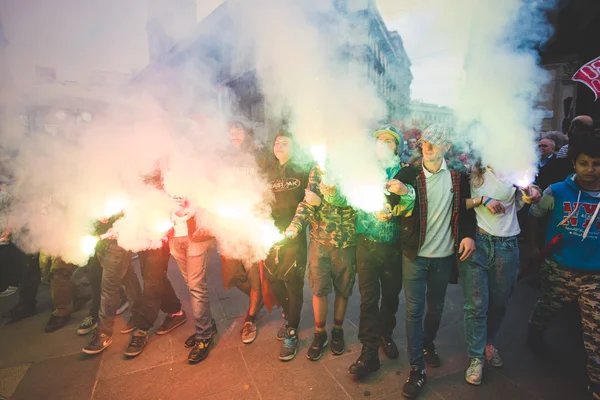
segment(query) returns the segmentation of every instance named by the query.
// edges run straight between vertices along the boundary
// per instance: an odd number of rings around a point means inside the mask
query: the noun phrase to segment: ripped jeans
[[[476,233],[476,250],[469,262],[459,263],[459,270],[463,288],[465,333],[469,358],[483,359],[486,343],[493,343],[501,326],[502,321],[506,312],[507,305],[516,283],[519,269],[519,250],[517,237],[498,237],[480,233]]]

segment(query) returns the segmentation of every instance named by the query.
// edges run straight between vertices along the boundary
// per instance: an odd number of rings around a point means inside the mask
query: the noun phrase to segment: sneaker
[[[157,335],[163,335],[173,330],[186,322],[186,313],[181,309],[180,312],[176,314],[171,314],[166,316],[161,325],[156,332]]]
[[[85,335],[91,332],[97,327],[98,323],[98,319],[91,316],[87,316],[81,323],[78,328],[77,330],[77,334],[81,335]]]
[[[397,346],[393,340],[390,336],[382,336],[381,339],[381,346],[383,351],[387,358],[392,359],[397,359],[399,356],[399,350]]]
[[[244,344],[249,344],[253,342],[256,338],[257,334],[257,330],[256,323],[254,322],[246,321],[243,326],[241,330],[241,339]]]
[[[117,310],[116,311],[116,315],[120,315],[121,314],[127,310],[128,307],[129,309],[130,304],[127,298],[121,298],[121,301]]]
[[[527,344],[533,354],[538,355],[543,352],[543,331],[539,330],[540,329],[534,328],[530,323],[528,330],[527,340]]]
[[[148,341],[148,336],[147,332],[141,329],[138,329],[132,334],[130,342],[126,349],[124,353],[125,355],[130,357],[134,357],[140,354],[144,349]]]
[[[336,355],[340,355],[344,353],[345,347],[344,334],[342,329],[333,328],[331,333],[332,339],[330,349],[332,354]]]
[[[465,375],[465,379],[467,383],[478,386],[482,383],[483,367],[483,359],[474,358],[470,360],[470,365],[466,371]]]
[[[51,333],[63,327],[67,324],[70,319],[70,316],[57,316],[53,314],[52,314],[45,328],[45,332],[47,333]]]
[[[373,349],[365,348],[363,347],[362,351],[358,359],[355,363],[351,365],[348,372],[353,375],[360,377],[364,377],[371,373],[376,371],[380,369],[380,363],[377,351]]]
[[[485,358],[486,360],[492,367],[499,368],[503,366],[503,362],[499,355],[498,351],[492,343],[488,343],[486,346],[485,351]]]
[[[3,318],[4,317],[9,319],[7,323],[10,324],[15,323],[23,319],[33,316],[36,312],[36,305],[26,305],[19,302],[15,307],[3,314]]]
[[[287,361],[291,360],[296,356],[299,340],[297,330],[292,328],[288,328],[285,333],[282,343],[280,351],[279,359],[282,361]]]
[[[426,373],[424,369],[422,370],[417,367],[412,366],[409,377],[403,387],[402,393],[404,397],[409,398],[417,398],[426,382]]]
[[[328,343],[327,333],[325,332],[320,333],[316,332],[312,343],[310,347],[307,352],[307,358],[312,361],[317,361],[323,354],[324,350]]]
[[[189,348],[193,347],[196,341],[196,335],[195,333],[188,337],[184,343],[184,348]],[[213,317],[212,322],[212,329],[211,338],[213,338],[218,332],[216,322]]]
[[[188,356],[188,360],[190,364],[194,364],[199,362],[203,360],[208,356],[210,347],[213,342],[212,336],[210,339],[203,340],[199,339],[195,340],[194,344]]]
[[[8,288],[0,293],[0,297],[6,297],[10,296],[14,294],[18,291],[18,287],[16,286],[8,286]]]
[[[437,352],[433,343],[424,346],[424,357],[426,362],[429,367],[435,368],[439,367],[441,363],[440,358]]]
[[[600,400],[600,383],[590,382],[587,388],[587,389],[591,396],[595,399]]]
[[[125,334],[127,334],[133,332],[137,327],[133,316],[131,316],[124,327],[120,330],[120,333]]]
[[[82,349],[84,353],[92,355],[97,354],[103,351],[112,344],[112,337],[94,330],[94,333],[91,342]]]

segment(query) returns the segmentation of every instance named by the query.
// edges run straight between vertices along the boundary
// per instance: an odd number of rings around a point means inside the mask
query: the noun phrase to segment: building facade
[[[412,101],[409,106],[410,110],[410,119],[421,124],[428,124],[440,123],[452,125],[454,120],[453,112],[450,108],[433,104],[425,103],[418,101]]]
[[[223,112],[242,115],[257,124],[256,129],[265,131],[265,140],[274,133],[267,130],[277,125],[268,109],[268,99],[265,99],[255,72],[252,68],[252,56],[250,48],[246,54],[238,49],[234,50],[230,43],[236,42],[235,30],[228,28],[235,25],[228,10],[229,1],[225,1],[198,24],[194,37],[179,42],[159,61],[152,63],[135,78],[139,80],[153,80],[153,74],[164,74],[165,67],[180,65],[194,59],[201,61],[197,67],[211,69],[214,91],[205,95],[213,97]],[[321,40],[329,40],[328,21],[341,18],[357,33],[360,41],[337,37],[335,42],[346,41],[341,47],[341,59],[347,58],[350,69],[358,66],[360,74],[369,80],[375,86],[384,108],[380,111],[387,121],[409,116],[410,90],[412,75],[410,69],[411,64],[399,34],[388,30],[373,0],[358,1],[354,0],[335,0],[331,9],[332,15],[319,15],[314,19],[320,21]]]

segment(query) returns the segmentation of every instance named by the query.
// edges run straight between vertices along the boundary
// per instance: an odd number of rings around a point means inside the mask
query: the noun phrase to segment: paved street
[[[210,265],[211,307],[218,324],[216,345],[208,358],[198,365],[189,366],[183,342],[193,331],[187,292],[175,264],[171,262],[169,275],[188,315],[188,323],[165,336],[152,335],[145,351],[136,359],[128,359],[122,354],[130,336],[117,333],[130,313],[117,318],[113,344],[101,355],[93,357],[84,356],[80,350],[90,337],[80,337],[74,332],[88,310],[75,313],[69,326],[51,334],[44,334],[43,330],[51,311],[49,286],[41,286],[37,315],[16,324],[0,326],[0,397],[23,400],[49,399],[207,399],[216,400],[287,399],[398,399],[409,369],[407,361],[403,292],[395,337],[401,352],[398,360],[387,360],[381,352],[382,369],[363,382],[354,381],[347,373],[348,366],[356,360],[360,350],[357,334],[359,311],[359,295],[356,287],[350,303],[345,329],[347,352],[341,356],[325,355],[318,363],[306,360],[306,351],[312,339],[313,321],[309,287],[305,286],[305,302],[300,330],[301,346],[297,358],[287,364],[278,360],[279,343],[274,337],[281,323],[279,313],[260,313],[258,339],[251,345],[243,345],[238,337],[247,300],[238,290],[223,291],[219,261],[215,253]],[[545,339],[551,351],[543,357],[533,357],[524,345],[527,320],[538,293],[522,281],[514,294],[498,343],[505,365],[502,369],[486,368],[482,387],[474,387],[465,383],[463,376],[467,364],[462,317],[462,301],[460,288],[454,285],[449,288],[444,317],[436,344],[443,363],[439,369],[428,369],[428,382],[421,399],[586,399],[585,357],[572,309],[564,311],[554,323]],[[0,311],[6,311],[17,299],[17,295],[0,299]],[[332,324],[331,318],[328,322],[328,332]]]

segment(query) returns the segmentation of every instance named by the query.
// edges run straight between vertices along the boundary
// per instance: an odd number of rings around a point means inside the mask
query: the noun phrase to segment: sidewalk
[[[0,397],[25,400],[50,399],[70,400],[89,399],[209,399],[214,400],[287,399],[398,399],[408,372],[404,318],[404,296],[402,292],[395,339],[401,351],[399,360],[387,360],[381,352],[382,368],[363,382],[357,382],[346,372],[361,352],[357,334],[360,301],[357,287],[350,302],[344,328],[348,351],[341,356],[325,355],[318,363],[306,360],[306,351],[312,340],[313,324],[310,290],[306,284],[303,316],[300,326],[301,347],[296,358],[287,364],[278,360],[280,342],[274,337],[282,322],[279,313],[268,314],[263,309],[258,320],[258,338],[252,345],[242,345],[239,335],[248,298],[237,290],[223,291],[218,257],[214,253],[209,266],[211,308],[219,326],[215,346],[206,360],[197,365],[189,365],[183,342],[193,331],[187,291],[175,263],[171,261],[169,276],[188,314],[188,323],[165,336],[151,335],[147,348],[139,357],[129,360],[122,354],[130,336],[118,334],[130,313],[117,318],[113,343],[103,354],[93,357],[83,355],[80,350],[91,338],[76,335],[76,328],[86,314],[87,309],[74,314],[69,326],[49,335],[42,332],[52,310],[48,286],[40,286],[38,314],[16,324],[0,326]],[[501,369],[485,368],[483,386],[473,387],[464,382],[464,372],[467,365],[460,286],[449,286],[444,316],[436,344],[443,363],[439,369],[428,369],[428,381],[421,399],[586,399],[585,355],[575,320],[569,316],[573,309],[564,310],[551,327],[545,341],[552,350],[544,357],[534,357],[525,346],[527,320],[538,294],[523,281],[516,289],[497,345],[506,365]],[[18,298],[14,295],[0,300],[0,312],[10,309]]]

